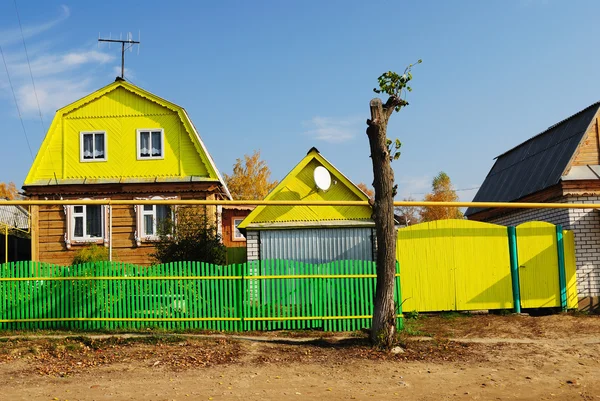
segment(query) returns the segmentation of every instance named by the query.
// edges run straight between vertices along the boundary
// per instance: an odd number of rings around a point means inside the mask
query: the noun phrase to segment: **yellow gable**
[[[37,185],[82,182],[86,183],[169,180],[223,181],[184,109],[124,81],[118,81],[70,105],[58,110],[26,179],[24,185]],[[150,130],[162,132],[162,158],[140,159],[138,155],[139,139],[138,130]],[[91,132],[104,132],[106,160],[96,161],[82,160],[82,134]]]
[[[368,197],[357,187],[323,157],[313,148],[308,154],[268,195],[264,200],[286,200],[327,201],[367,201]],[[273,223],[298,222],[316,222],[354,220],[371,221],[372,210],[370,206],[268,206],[256,207],[251,214],[240,224],[239,228],[246,228],[251,225],[264,228]],[[313,176],[315,168],[321,165],[328,170],[332,179],[332,185],[327,191],[317,190]]]

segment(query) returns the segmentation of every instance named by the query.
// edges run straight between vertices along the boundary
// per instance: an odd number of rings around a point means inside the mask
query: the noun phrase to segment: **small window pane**
[[[83,206],[74,206],[74,213],[81,214],[79,213],[83,213]]]
[[[144,211],[153,211],[153,205],[144,205],[143,207]]]
[[[79,216],[81,217],[75,217],[74,237],[83,237],[83,217]]]
[[[84,134],[83,137],[83,159],[93,159],[94,155],[93,154],[93,134]]]
[[[234,219],[234,238],[237,239],[241,239],[245,238],[238,228],[239,224],[244,220],[242,219]]]
[[[169,229],[168,225],[170,220],[172,219],[172,214],[171,207],[167,205],[156,205],[156,216],[157,230],[162,231]]]
[[[170,218],[171,210],[170,206],[166,205],[158,205],[156,206],[157,210],[157,221],[161,222],[166,220],[166,219]]]
[[[145,215],[144,218],[144,231],[145,235],[154,235],[153,228],[153,216],[151,215]]]
[[[102,206],[98,205],[88,205],[86,212],[86,221],[87,235],[90,237],[102,237],[102,221],[101,210]]]
[[[150,133],[148,132],[141,132],[140,135],[140,157],[150,157]]]
[[[105,157],[104,140],[104,134],[102,133],[99,133],[95,134],[95,141],[94,158],[99,158],[101,159]]]
[[[162,155],[162,153],[161,132],[152,132],[152,155],[153,157],[160,156]]]

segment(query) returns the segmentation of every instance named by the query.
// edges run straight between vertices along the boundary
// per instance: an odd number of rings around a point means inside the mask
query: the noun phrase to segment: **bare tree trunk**
[[[371,341],[376,345],[387,348],[392,347],[395,341],[396,327],[396,313],[394,299],[394,292],[396,268],[396,238],[394,224],[394,213],[393,199],[394,175],[391,164],[387,143],[387,123],[396,105],[388,101],[385,106],[380,99],[376,98],[370,101],[371,119],[367,121],[368,127],[366,131],[369,140],[373,167],[375,198],[373,206],[373,217],[376,227],[377,252],[376,256],[377,270],[377,282],[373,316],[370,334]]]

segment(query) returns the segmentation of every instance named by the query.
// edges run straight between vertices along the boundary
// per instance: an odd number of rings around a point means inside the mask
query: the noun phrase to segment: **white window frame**
[[[135,205],[136,219],[136,230],[134,235],[137,246],[141,246],[142,242],[154,242],[159,240],[160,238],[157,232],[156,221],[156,205],[152,205],[153,209],[152,212],[144,210],[144,207],[149,205]],[[145,235],[144,218],[147,215],[153,215],[153,235]],[[139,198],[134,198],[137,200],[169,200],[178,199],[177,196],[168,197],[158,196],[153,197]],[[172,217],[175,220],[175,205],[172,205],[171,209]]]
[[[107,135],[106,131],[80,131],[80,162],[103,162],[107,161],[107,155],[108,151],[107,146],[108,141],[107,140]],[[104,158],[98,158],[84,159],[84,135],[93,135],[93,145],[95,149],[95,134],[102,134],[104,138]]]
[[[232,219],[232,241],[246,241],[246,239],[244,235],[237,229],[237,225],[241,224],[241,222],[245,219],[242,217],[235,217],[235,215]],[[240,236],[236,236],[239,231]],[[240,221],[238,222],[236,226],[236,221]]]
[[[147,129],[136,129],[136,150],[137,160],[157,160],[164,159],[165,154],[165,150],[164,129],[162,128],[151,128]],[[152,156],[151,152],[152,146],[152,132],[161,132],[161,156]],[[149,142],[150,140],[150,156],[144,157],[141,156],[141,147],[140,149],[141,141],[141,133],[149,131],[150,135]]]
[[[71,245],[83,245],[93,243],[108,246],[108,236],[109,226],[108,207],[100,204],[101,210],[101,220],[102,233],[101,237],[90,237],[86,232],[85,224],[87,209],[87,205],[65,205],[64,209],[66,220],[66,230],[64,237],[67,249],[71,249]],[[75,217],[83,217],[84,231],[84,237],[75,237],[74,233],[75,229]],[[83,213],[75,213],[75,207],[82,206],[83,208]],[[87,200],[90,198],[85,198],[83,200]]]

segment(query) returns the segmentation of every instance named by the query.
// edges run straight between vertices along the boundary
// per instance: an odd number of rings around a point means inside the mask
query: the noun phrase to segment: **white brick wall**
[[[561,224],[566,229],[570,229],[569,209],[504,209],[507,211],[505,215],[488,220],[491,223],[508,226],[515,226],[528,221],[545,221],[556,225]],[[563,203],[567,202],[567,198],[563,197],[548,201],[554,203]]]
[[[506,214],[490,220],[489,222],[502,225],[510,225],[515,226],[527,221],[544,221],[554,224],[561,224],[564,228],[574,231],[577,263],[577,281],[579,297],[600,296],[600,214],[599,210],[583,209],[529,209],[525,210],[515,209]],[[583,197],[564,197],[548,201],[559,203],[600,203],[600,196],[587,196]]]
[[[260,244],[260,236],[259,231],[247,231],[246,239],[247,255],[247,261],[259,260]]]

